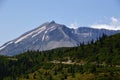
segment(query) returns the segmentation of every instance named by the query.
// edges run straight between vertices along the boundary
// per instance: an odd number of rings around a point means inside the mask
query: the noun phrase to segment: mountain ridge
[[[59,24],[54,21],[50,21],[52,22],[48,22],[44,23],[38,27],[25,33],[19,37],[4,44],[0,48],[0,54],[5,55],[14,55],[25,52],[29,50],[32,51],[37,50],[41,51],[55,49],[53,48],[66,47],[74,47],[79,45],[79,44],[84,42],[86,44],[90,42],[92,40],[96,41],[96,40],[104,34],[108,35],[108,36],[118,33],[120,33],[120,30],[117,31],[113,30],[100,29],[96,29],[84,27],[80,27],[76,29],[74,29],[68,28],[68,27],[62,24]]]
[[[73,80],[81,80],[79,79],[86,80],[120,80],[120,41],[120,34],[114,34],[116,35],[109,36],[105,36],[101,38],[97,41],[95,43],[91,42],[92,43],[87,45],[81,44],[81,46],[80,46],[68,48],[60,48],[47,51],[28,51],[24,53],[13,56],[1,56],[0,54],[0,79],[3,80],[41,80],[39,79],[48,80],[59,80],[57,79],[66,80],[64,79],[68,80],[72,79]]]

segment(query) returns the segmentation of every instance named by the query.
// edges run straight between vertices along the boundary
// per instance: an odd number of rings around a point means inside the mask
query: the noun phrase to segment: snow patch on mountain
[[[85,37],[91,36],[93,34],[90,32],[86,33],[81,33],[82,36]]]
[[[50,32],[56,29],[55,25],[54,27],[53,25],[49,31],[50,31]]]
[[[39,29],[33,32],[33,33],[37,33],[33,35],[32,38],[36,36],[42,32],[46,29],[46,26],[44,26]]]
[[[5,46],[4,44],[1,48],[0,46],[0,50],[4,49],[5,47],[14,42],[12,41],[8,42]]]
[[[15,44],[18,43],[23,40],[32,35],[32,37],[34,37],[46,29],[46,26],[44,26],[40,28],[32,32],[31,32],[28,34],[21,37],[15,41]],[[36,33],[36,34],[35,35],[35,33]],[[33,34],[34,34],[34,35],[33,36]]]
[[[46,33],[49,31],[47,30],[46,30],[42,38],[42,41],[44,41]]]
[[[0,46],[0,50],[4,49],[6,46],[2,46],[1,48]]]
[[[46,34],[45,40],[49,40],[49,36],[47,35]]]
[[[56,29],[56,28],[57,27],[53,26],[49,28],[45,31],[45,32],[42,38],[42,42],[43,41],[45,40],[43,39],[48,39],[48,35],[46,38],[45,37],[47,33],[47,32],[51,31],[50,32]]]

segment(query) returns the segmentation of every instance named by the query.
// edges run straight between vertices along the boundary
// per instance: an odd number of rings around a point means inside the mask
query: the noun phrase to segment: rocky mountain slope
[[[67,26],[60,24],[56,23],[53,21],[49,22],[47,22],[39,26],[39,27],[27,32],[19,37],[6,43],[0,47],[0,54],[5,55],[12,55],[10,56],[22,53],[28,51],[28,50],[33,51],[37,50],[41,51],[55,49],[53,48],[66,47],[71,47],[78,46],[79,44],[84,42],[86,44],[90,42],[92,40],[96,41],[96,40],[104,34],[109,35],[107,36],[112,35],[118,33],[120,33],[119,29],[118,31],[102,29],[96,29],[85,27],[80,27],[76,29],[72,29],[67,27]]]

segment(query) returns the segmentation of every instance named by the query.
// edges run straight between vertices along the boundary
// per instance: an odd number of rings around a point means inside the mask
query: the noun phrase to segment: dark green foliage
[[[82,44],[79,45],[81,46],[70,48],[60,48],[48,51],[41,51],[43,52],[35,51],[28,51],[22,54],[11,57],[4,56],[0,56],[0,80],[14,80],[18,79],[19,80],[25,79],[36,80],[34,79],[43,80],[81,80],[79,79],[85,80],[83,79],[90,80],[119,80],[120,78],[120,41],[120,34],[119,34],[112,36],[108,37],[104,35],[103,34],[103,38],[100,38],[99,41],[95,42],[91,41],[91,44],[86,45]]]

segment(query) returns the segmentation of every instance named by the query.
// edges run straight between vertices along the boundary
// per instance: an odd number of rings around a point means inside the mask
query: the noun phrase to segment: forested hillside
[[[108,37],[106,36],[105,35],[96,42],[92,41],[88,45],[84,45],[84,43],[81,43],[80,46],[71,48],[60,48],[48,51],[41,51],[43,52],[35,51],[29,51],[22,54],[11,57],[5,56],[0,56],[0,80],[120,80],[120,38],[120,34],[119,34]]]

